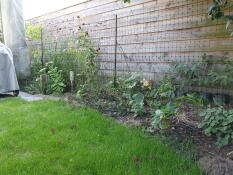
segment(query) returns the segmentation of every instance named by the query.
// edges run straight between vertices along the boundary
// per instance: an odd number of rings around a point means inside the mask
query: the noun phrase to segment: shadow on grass
[[[2,98],[6,98],[15,97],[13,95],[7,94],[0,94],[0,99]]]

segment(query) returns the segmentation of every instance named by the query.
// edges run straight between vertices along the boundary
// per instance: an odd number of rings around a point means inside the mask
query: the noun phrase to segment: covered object
[[[30,61],[28,53],[28,49],[26,44],[25,33],[25,23],[23,13],[23,0],[0,0],[0,4],[1,18],[2,23],[1,27],[3,32],[3,36],[4,44],[6,44],[11,50],[13,54],[14,61],[17,74],[19,79],[26,79],[30,74]]]
[[[13,59],[13,56],[11,50],[7,47],[4,44],[0,43],[0,93],[14,92],[14,95],[17,95],[19,90],[19,87],[16,75]]]

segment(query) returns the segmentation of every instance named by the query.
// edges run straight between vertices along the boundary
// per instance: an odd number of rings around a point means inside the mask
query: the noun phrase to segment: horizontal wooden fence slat
[[[68,48],[77,48],[76,42],[78,36],[81,32],[87,32],[94,44],[95,48],[100,50],[97,60],[100,64],[101,73],[111,76],[114,74],[115,63],[115,54],[117,59],[116,67],[118,76],[136,72],[143,72],[143,76],[147,79],[152,79],[156,81],[162,78],[163,76],[172,74],[171,68],[173,63],[189,64],[193,62],[197,62],[201,60],[204,54],[222,57],[230,57],[233,61],[233,37],[229,37],[229,33],[225,28],[226,21],[222,20],[212,21],[208,18],[207,11],[212,0],[134,0],[129,4],[125,4],[120,0],[94,0],[83,2],[67,8],[32,19],[28,20],[27,23],[43,25],[43,34],[44,50],[61,51]],[[117,31],[118,33],[116,54],[115,51],[116,13],[118,17]],[[40,48],[40,42],[27,42],[32,48]],[[233,9],[227,9],[226,14],[233,14]],[[46,58],[50,55],[45,53],[45,54]],[[200,86],[195,89],[200,90]]]

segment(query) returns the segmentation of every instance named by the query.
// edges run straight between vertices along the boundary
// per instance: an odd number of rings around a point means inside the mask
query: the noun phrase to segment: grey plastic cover
[[[13,91],[18,90],[19,90],[19,87],[17,79],[14,65],[12,52],[11,51],[8,47],[1,43],[0,44],[0,93],[4,93]]]
[[[11,50],[13,54],[16,70],[19,79],[24,79],[31,75],[30,74],[30,61],[25,36],[25,23],[23,13],[23,0],[0,0],[1,4],[2,20],[3,28],[4,42]]]

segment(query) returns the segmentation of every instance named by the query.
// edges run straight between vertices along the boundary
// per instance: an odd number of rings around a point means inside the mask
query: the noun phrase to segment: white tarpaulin
[[[17,75],[21,78],[25,78],[29,76],[30,74],[30,61],[28,53],[28,49],[26,44],[25,33],[25,26],[23,14],[23,1],[21,0],[0,0],[1,4],[2,19],[4,40],[5,44],[11,49],[14,57],[14,61],[16,69]]]
[[[14,65],[13,61],[13,57],[12,53],[9,48],[4,45],[1,42],[0,44],[0,93],[12,92],[13,91],[19,90],[19,87],[17,79]]]

